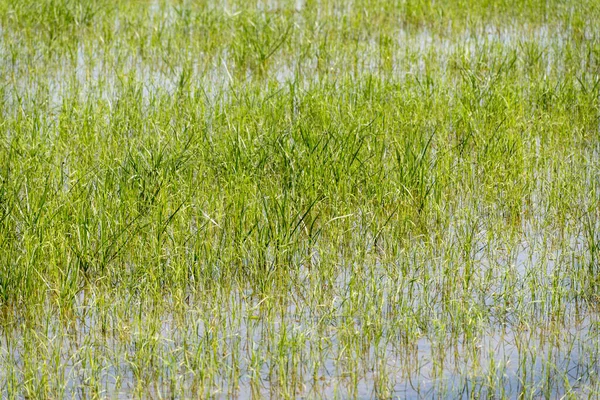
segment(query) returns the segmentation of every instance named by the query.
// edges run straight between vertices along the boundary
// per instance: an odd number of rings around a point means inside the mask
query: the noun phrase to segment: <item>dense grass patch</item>
[[[0,2],[0,391],[6,398],[203,397],[357,397],[574,398],[599,396],[600,177],[600,7],[593,1],[245,1],[132,1],[21,0]]]

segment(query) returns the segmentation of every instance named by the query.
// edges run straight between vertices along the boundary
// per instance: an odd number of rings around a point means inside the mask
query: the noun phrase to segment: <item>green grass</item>
[[[0,393],[7,398],[186,398],[190,397],[361,398],[595,398],[600,396],[600,59],[600,6],[593,1],[261,1],[154,1],[0,0]]]

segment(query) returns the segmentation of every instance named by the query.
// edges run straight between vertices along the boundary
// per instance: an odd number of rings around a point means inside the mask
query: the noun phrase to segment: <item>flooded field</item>
[[[600,27],[600,6],[593,1],[394,1],[386,0],[226,1],[0,0],[0,391],[2,398],[522,398],[596,398],[600,396]]]

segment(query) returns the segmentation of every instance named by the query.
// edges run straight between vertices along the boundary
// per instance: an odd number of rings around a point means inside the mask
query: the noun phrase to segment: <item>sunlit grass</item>
[[[3,398],[219,397],[336,398],[359,397],[572,398],[599,397],[600,178],[600,7],[593,2],[482,2],[302,1],[244,2],[19,0],[0,2],[0,385]]]

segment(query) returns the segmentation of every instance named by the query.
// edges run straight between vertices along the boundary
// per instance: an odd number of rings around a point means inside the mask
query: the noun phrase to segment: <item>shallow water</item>
[[[0,392],[6,398],[27,381],[58,388],[57,397],[170,397],[200,397],[413,398],[531,397],[594,396],[600,386],[600,321],[594,301],[582,295],[580,275],[592,261],[580,220],[556,227],[547,204],[556,166],[545,165],[535,172],[537,182],[513,232],[495,230],[491,216],[503,214],[500,204],[470,204],[468,196],[456,200],[441,231],[415,234],[406,245],[393,247],[395,238],[380,246],[361,211],[332,218],[328,223],[352,218],[354,234],[347,247],[334,243],[316,243],[309,256],[293,254],[287,292],[265,294],[250,288],[228,290],[211,281],[182,294],[161,287],[164,304],[155,304],[132,290],[102,293],[81,289],[77,298],[63,301],[73,309],[58,309],[54,293],[48,290],[47,312],[31,323],[13,311],[9,323],[0,334]],[[317,56],[298,59],[293,54],[275,53],[264,71],[236,59],[235,48],[219,48],[211,54],[169,50],[175,61],[156,51],[145,54],[121,44],[77,43],[70,55],[37,53],[35,48],[23,52],[29,55],[12,63],[8,46],[20,33],[0,31],[0,73],[13,78],[4,82],[2,115],[6,116],[40,108],[48,132],[53,132],[62,109],[78,108],[78,101],[107,106],[107,120],[123,96],[135,96],[142,111],[177,97],[183,78],[192,81],[190,99],[200,96],[207,101],[206,122],[209,137],[218,109],[258,82],[268,91],[286,90],[293,83],[299,91],[325,84],[339,85],[338,76],[358,81],[369,74],[401,86],[417,82],[425,95],[437,85],[447,87],[447,99],[459,103],[457,70],[475,67],[491,54],[503,62],[518,53],[521,62],[539,62],[549,78],[565,74],[565,52],[570,49],[568,29],[541,25],[532,27],[487,25],[445,38],[426,29],[400,29],[392,36],[397,50],[383,67],[378,40],[357,41],[354,53],[335,55],[324,68]],[[72,187],[68,176],[75,167],[66,158],[61,165],[61,190],[67,194]],[[528,155],[538,158],[545,144],[538,137]],[[485,91],[497,83],[486,74],[478,83]],[[585,192],[578,201],[593,205],[593,195]],[[598,145],[587,162],[592,166],[598,159]],[[199,221],[190,221],[190,234],[197,234]],[[590,169],[585,182],[594,185],[594,171]],[[299,0],[294,2],[298,14],[307,4]],[[209,214],[197,217],[219,226]],[[168,23],[176,14],[171,10],[162,17]],[[275,1],[264,4],[266,11],[278,7]],[[161,13],[159,2],[154,2],[152,13]],[[266,263],[273,262],[273,252],[266,251]],[[600,232],[600,221],[594,221],[591,229]],[[192,257],[192,247],[179,249]],[[592,26],[583,35],[592,40]],[[355,248],[368,255],[354,256]],[[299,14],[296,23],[306,23]]]

